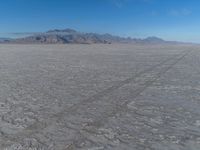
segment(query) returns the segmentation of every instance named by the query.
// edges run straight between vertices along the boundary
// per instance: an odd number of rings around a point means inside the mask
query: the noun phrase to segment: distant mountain
[[[75,44],[84,44],[101,43],[109,43],[109,41],[105,39],[103,35],[92,33],[83,33],[76,31],[72,29],[68,29],[60,30],[56,29],[54,30],[50,30],[44,33],[42,33],[27,37],[23,38],[16,39],[15,42],[18,43],[36,43],[53,44],[66,44],[70,43]]]
[[[78,33],[76,30],[67,28],[67,29],[60,30],[58,29],[50,30],[45,33],[54,34],[60,33],[73,34]]]
[[[153,37],[149,37],[143,40],[144,42],[149,43],[163,43],[167,42],[162,39],[157,37],[151,36]]]
[[[73,29],[64,29],[62,30],[57,29],[53,30],[50,30],[46,32],[37,34],[23,38],[16,39],[13,41],[10,42],[13,43],[27,43],[33,44],[31,43],[46,44],[69,44],[67,43],[76,44],[87,44],[100,43],[104,44],[119,43],[137,43],[148,44],[152,43],[153,44],[168,43],[168,42],[156,37],[149,37],[145,39],[128,38],[117,36],[116,36],[109,34],[86,33],[80,32]]]
[[[7,38],[0,38],[0,43],[8,42],[12,40],[13,39]]]

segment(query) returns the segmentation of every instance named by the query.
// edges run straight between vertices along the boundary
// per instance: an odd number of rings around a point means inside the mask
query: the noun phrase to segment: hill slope
[[[79,32],[75,30],[71,29],[67,29],[61,30],[56,29],[54,30],[50,30],[46,32],[38,34],[37,34],[23,38],[16,39],[10,42],[19,43],[30,43],[49,44],[66,44],[70,43],[75,44],[86,44],[101,43],[105,44],[118,43],[142,43],[146,44],[151,43],[155,44],[156,43],[168,43],[168,42],[156,37],[149,37],[145,39],[127,38],[116,36],[109,34],[105,34],[89,33],[85,33]]]

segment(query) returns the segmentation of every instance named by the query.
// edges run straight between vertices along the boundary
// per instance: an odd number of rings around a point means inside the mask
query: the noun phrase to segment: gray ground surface
[[[200,47],[194,46],[164,46],[102,45],[0,45],[0,150],[105,150],[200,150],[200,53]]]

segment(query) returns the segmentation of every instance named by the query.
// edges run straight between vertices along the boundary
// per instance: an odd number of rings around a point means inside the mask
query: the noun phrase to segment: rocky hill
[[[12,40],[13,39],[7,38],[0,38],[0,43],[8,42]]]
[[[155,37],[149,37],[145,39],[127,38],[116,36],[109,34],[86,33],[75,31],[77,30],[70,29],[58,30],[60,29],[56,29],[54,30],[50,30],[46,32],[32,35],[24,38],[20,38],[10,41],[5,41],[8,42],[14,43],[31,44],[33,43],[38,44],[70,44],[68,43],[75,44],[87,44],[100,43],[104,44],[119,43],[142,43],[146,44],[151,43],[155,44],[158,43],[167,43],[167,41],[165,41],[162,39]]]

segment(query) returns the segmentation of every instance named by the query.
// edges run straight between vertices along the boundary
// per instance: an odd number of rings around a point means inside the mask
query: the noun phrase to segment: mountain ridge
[[[163,39],[153,36],[143,39],[127,37],[122,37],[113,35],[106,33],[107,34],[90,33],[86,33],[77,31],[73,29],[67,28],[65,29],[57,29],[49,30],[46,32],[39,33],[29,36],[22,38],[18,38],[13,40],[9,40],[3,41],[1,42],[12,43],[31,44],[33,43],[38,44],[96,44],[103,44],[122,43],[131,43],[136,44],[134,43],[149,44],[156,44],[171,43],[173,42],[163,40]]]
[[[2,43],[6,42],[11,41],[11,38],[8,38],[0,37],[0,43]]]

